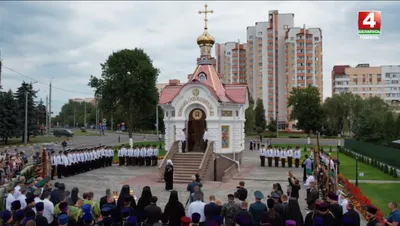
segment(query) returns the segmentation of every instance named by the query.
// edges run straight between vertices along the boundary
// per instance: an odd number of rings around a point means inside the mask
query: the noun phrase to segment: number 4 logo
[[[359,11],[358,14],[358,33],[361,34],[380,34],[381,30],[381,12],[379,11]]]

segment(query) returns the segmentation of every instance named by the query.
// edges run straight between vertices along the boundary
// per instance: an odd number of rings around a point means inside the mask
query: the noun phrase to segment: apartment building
[[[368,64],[358,64],[355,68],[348,65],[338,65],[333,67],[332,74],[332,94],[337,94],[345,92],[351,92],[359,95],[364,98],[376,96],[381,98],[386,102],[393,105],[398,105],[400,102],[400,65],[388,65],[372,67]]]
[[[69,101],[81,103],[90,103],[94,105],[96,101],[95,102],[95,98],[71,98],[73,99],[69,99]]]
[[[285,41],[286,47],[285,54],[286,58],[285,75],[285,82],[286,86],[284,102],[287,106],[287,98],[292,89],[296,87],[305,88],[303,87],[313,86],[317,87],[319,90],[321,102],[323,101],[323,66],[322,43],[322,32],[320,28],[308,28],[307,30],[304,24],[303,28],[297,27],[289,28],[286,34]],[[293,127],[294,122],[289,122],[287,129],[292,130],[297,129]],[[289,120],[291,109],[286,109],[286,118]]]
[[[217,43],[215,47],[216,63],[216,70],[221,76],[221,81],[225,84],[247,84],[246,63],[246,49],[247,43],[241,44],[238,40],[238,42]]]

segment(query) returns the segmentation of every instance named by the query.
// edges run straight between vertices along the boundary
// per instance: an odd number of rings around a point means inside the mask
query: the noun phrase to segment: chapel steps
[[[199,168],[203,159],[204,155],[204,153],[198,152],[190,152],[188,153],[177,153],[173,156],[172,161],[174,165],[174,183],[189,183],[193,180],[191,180],[191,176],[197,173],[199,173]]]

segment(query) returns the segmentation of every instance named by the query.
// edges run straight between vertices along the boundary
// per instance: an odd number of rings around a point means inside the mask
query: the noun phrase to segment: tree
[[[70,102],[64,104],[61,109],[59,113],[52,121],[59,124],[64,126],[67,125],[73,126],[75,121],[75,123],[79,126],[85,126],[87,125],[84,125],[85,121],[85,109],[86,107],[86,123],[89,125],[96,125],[96,111],[95,107],[92,103],[88,102],[82,102],[68,101]]]
[[[387,144],[389,144],[396,139],[396,135],[397,129],[394,125],[395,125],[396,121],[394,117],[394,113],[390,111],[386,112],[386,115],[384,119],[384,137]]]
[[[37,92],[33,90],[32,84],[27,83],[23,82],[15,94],[17,105],[17,112],[18,120],[17,133],[16,131],[17,136],[22,136],[22,141],[24,141],[25,119],[26,91],[28,94],[28,129],[27,133],[28,133],[27,141],[29,141],[29,136],[31,135],[36,136],[38,133],[38,128],[39,128],[37,120],[36,109],[36,105],[34,101]]]
[[[274,119],[272,118],[271,117],[267,126],[267,129],[271,132],[276,132],[277,130],[277,121]]]
[[[39,125],[44,125],[46,122],[46,106],[44,105],[42,100],[41,99],[36,107],[36,111],[37,119]]]
[[[250,89],[247,89],[249,101],[249,105],[247,109],[245,111],[245,120],[246,118],[245,127],[245,132],[248,133],[253,132],[255,128],[255,116],[254,105],[254,101],[252,96],[249,90]]]
[[[290,93],[287,106],[293,109],[292,110],[290,116],[291,120],[297,120],[297,128],[298,128],[304,131],[308,134],[321,130],[324,113],[321,105],[320,94],[318,88],[313,86],[309,86],[305,88],[294,88]]]
[[[128,125],[129,138],[132,138],[133,130],[135,123],[153,112],[158,102],[158,91],[156,87],[156,81],[158,76],[159,70],[153,66],[152,61],[148,55],[141,49],[136,48],[132,50],[125,49],[112,53],[101,67],[102,71],[101,78],[91,76],[89,86],[95,89],[95,93],[98,98],[99,108],[106,113],[110,113],[120,107],[123,110],[122,115]]]
[[[0,136],[4,141],[5,144],[9,143],[8,142],[8,138],[15,137],[17,134],[18,119],[17,108],[17,104],[14,98],[14,95],[10,89],[8,92],[1,93],[0,96]]]
[[[362,108],[359,113],[359,114],[355,120],[353,132],[356,139],[367,142],[379,143],[385,140],[384,137],[386,133],[385,130],[385,118],[391,110],[390,106],[386,103],[379,97],[372,97],[364,100],[362,104]]]
[[[264,131],[267,127],[265,112],[265,111],[262,99],[258,98],[256,102],[255,113],[255,124],[257,128],[258,131]]]

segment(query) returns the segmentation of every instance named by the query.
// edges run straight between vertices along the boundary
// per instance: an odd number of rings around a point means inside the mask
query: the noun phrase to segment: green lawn
[[[397,194],[400,189],[400,184],[384,184],[360,183],[359,186],[364,196],[366,196],[371,199],[372,203],[378,207],[379,207],[382,212],[386,215],[387,215],[389,211],[388,208],[388,203],[391,201],[397,201],[398,204],[400,200]]]
[[[76,136],[99,136],[100,134],[92,132],[86,131],[88,132],[83,132],[80,130],[74,130],[73,132],[75,137]]]
[[[165,145],[164,142],[160,142],[156,141],[152,142],[150,141],[147,141],[143,142],[135,142],[134,145],[157,145],[157,147],[159,150],[159,156],[165,156],[167,152],[165,149]],[[117,150],[114,154],[113,160],[116,161],[118,161],[118,152]],[[115,149],[119,147],[120,145],[118,146],[114,146],[113,148]],[[159,147],[161,143],[162,147],[161,150]],[[129,144],[125,144],[123,145],[127,145]]]
[[[34,137],[30,137],[28,144],[44,143],[48,143],[61,141],[65,139],[65,138],[52,137],[42,136],[38,136]],[[23,145],[23,142],[21,142],[22,138],[12,138],[8,140],[8,144],[4,144],[4,142],[2,141],[0,141],[0,147],[9,146]]]
[[[382,171],[369,165],[362,163],[358,160],[358,172],[360,173],[364,173],[364,176],[359,176],[358,179],[361,180],[397,180],[400,178],[394,178],[391,176],[382,172]],[[356,161],[355,159],[345,155],[341,153],[339,153],[340,169],[340,173],[346,178],[350,180],[355,180],[356,174]]]

